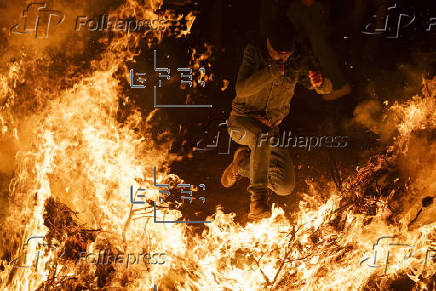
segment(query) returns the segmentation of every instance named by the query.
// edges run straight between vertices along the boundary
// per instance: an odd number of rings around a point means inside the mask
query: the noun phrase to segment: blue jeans
[[[263,132],[273,136],[274,129],[269,128],[254,118],[242,116],[230,116],[228,123],[228,131],[232,139],[239,144],[248,146],[250,149],[250,158],[242,160],[238,166],[238,170],[239,174],[250,179],[250,184],[247,189],[250,193],[250,200],[253,201],[265,199],[267,192],[267,187],[279,195],[285,196],[291,194],[295,185],[295,177],[294,168],[288,148],[272,147],[269,143],[259,142]]]

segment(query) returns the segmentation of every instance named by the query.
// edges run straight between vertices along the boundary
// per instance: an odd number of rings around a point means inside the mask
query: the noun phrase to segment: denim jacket
[[[233,100],[232,105],[233,113],[240,115],[265,117],[273,124],[282,120],[288,115],[289,111],[290,102],[294,94],[295,86],[298,81],[305,87],[311,90],[315,90],[318,94],[329,94],[332,89],[332,85],[331,81],[324,77],[323,84],[317,88],[312,87],[307,71],[312,70],[319,71],[318,66],[313,56],[309,55],[304,47],[297,47],[293,53],[285,63],[285,73],[282,77],[276,67],[273,60],[270,58],[266,48],[266,39],[263,43],[253,44],[248,44],[244,51],[242,63],[240,67],[236,84],[236,96]]]

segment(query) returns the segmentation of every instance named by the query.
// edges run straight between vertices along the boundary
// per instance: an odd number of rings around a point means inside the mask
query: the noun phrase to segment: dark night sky
[[[316,134],[320,135],[331,134],[349,136],[351,141],[347,149],[330,153],[320,150],[309,152],[302,150],[294,150],[292,156],[296,165],[302,165],[301,170],[297,171],[297,191],[306,186],[303,180],[312,177],[319,180],[321,174],[328,178],[331,156],[346,171],[352,171],[368,151],[376,151],[380,145],[376,136],[363,128],[350,125],[355,107],[364,100],[374,99],[380,102],[407,99],[420,91],[420,70],[430,59],[435,47],[436,33],[436,24],[432,32],[426,32],[429,18],[436,17],[435,3],[430,8],[430,1],[404,1],[388,2],[385,7],[389,7],[396,3],[398,8],[396,12],[416,16],[415,21],[408,27],[401,30],[399,39],[390,39],[385,36],[364,35],[361,31],[378,8],[370,3],[383,1],[349,1],[324,1],[328,39],[336,54],[347,81],[353,89],[352,94],[333,102],[322,101],[320,97],[306,90],[298,88],[292,101],[290,113],[281,126],[281,130],[291,130],[296,134],[308,136]],[[235,94],[234,87],[243,49],[247,42],[258,36],[262,23],[261,0],[208,0],[182,9],[190,9],[194,6],[199,12],[186,45],[199,47],[205,42],[213,44],[215,48],[213,57],[210,61],[215,78],[216,84],[209,84],[203,93],[206,97],[205,104],[213,104],[213,110],[200,110],[190,112],[188,119],[185,111],[168,111],[168,120],[172,120],[174,132],[179,124],[187,130],[182,140],[187,140],[187,147],[194,147],[205,129],[216,133],[218,123],[226,120],[231,109],[231,102]],[[223,204],[226,211],[245,212],[248,196],[245,190],[246,184],[240,185],[235,189],[228,190],[219,185],[221,170],[231,161],[231,156],[200,152],[194,154],[194,158],[173,165],[172,170],[190,181],[209,183],[209,205],[197,211],[212,213],[216,203],[222,203],[222,194],[232,198]],[[230,81],[228,89],[222,93],[219,83],[223,78]],[[176,143],[173,147],[175,151],[190,151]],[[167,44],[162,45],[177,46],[181,44]],[[383,6],[378,11],[384,11]]]

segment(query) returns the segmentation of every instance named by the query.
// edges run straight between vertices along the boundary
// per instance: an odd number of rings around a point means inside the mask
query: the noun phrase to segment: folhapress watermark
[[[98,253],[90,252],[81,252],[79,259],[75,262],[78,264],[85,262],[96,265],[125,265],[126,270],[130,266],[135,265],[144,264],[148,265],[165,264],[165,257],[168,255],[165,253],[156,252],[146,253],[127,253],[129,254],[121,253],[111,253],[111,249],[100,249]]]
[[[380,15],[373,15],[374,20],[376,21],[366,24],[364,28],[361,32],[368,35],[384,35],[388,38],[392,39],[396,39],[400,38],[401,30],[407,28],[411,28],[415,25],[414,29],[416,32],[416,21],[418,18],[415,13],[410,13],[401,8],[395,3],[394,5],[387,8],[386,14],[384,17],[384,22],[382,26],[377,26]],[[427,32],[431,32],[433,27],[436,26],[436,17],[429,17],[421,20],[421,24],[417,24],[424,30]]]
[[[112,254],[110,249],[100,249],[97,253],[84,251],[80,252],[79,257],[75,259],[75,263],[78,264],[86,262],[96,265],[125,265],[126,270],[129,266],[143,264],[150,265],[165,264],[167,254],[163,252],[129,253],[127,254],[119,252]],[[27,249],[29,245],[35,245],[36,249],[35,257],[31,260],[33,264],[28,264],[28,256],[26,252],[17,258],[11,260],[9,264],[16,268],[36,268],[33,270],[37,271],[41,255],[56,249],[58,245],[46,243],[44,236],[33,236],[28,238],[23,246],[22,250]],[[65,247],[64,251],[58,255],[55,259],[65,259]]]
[[[257,135],[256,141],[256,146],[262,146],[268,143],[271,147],[290,148],[303,148],[309,151],[322,147],[333,148],[343,148],[348,147],[348,136],[318,136],[320,135],[309,136],[293,135],[290,130],[274,135],[267,133],[262,133]],[[209,130],[204,130],[203,136],[196,144],[194,151],[210,151],[214,150],[219,154],[231,154],[231,149],[232,141],[237,142],[243,139],[248,132],[244,129],[230,129],[228,133],[226,129],[228,123],[226,120],[225,122],[219,123],[217,133],[211,136]]]
[[[308,151],[315,148],[325,147],[332,148],[344,148],[348,146],[348,136],[293,136],[290,130],[287,135],[285,131],[284,131],[281,136],[273,135],[268,134],[270,133],[263,133],[258,137],[258,141],[257,146],[260,147],[265,144],[268,144],[272,147],[279,147],[284,148],[293,147],[304,148]]]
[[[126,32],[126,33],[155,31],[160,32],[180,26],[182,22],[183,17],[177,17],[173,19],[166,16],[159,16],[149,19],[139,19],[134,16],[122,18],[106,14],[95,16],[76,16],[74,31],[79,32],[88,31],[92,32],[99,31]],[[58,26],[64,22],[66,16],[62,11],[50,9],[47,3],[43,2],[32,2],[23,10],[21,22],[12,26],[9,31],[13,34],[21,34],[35,33],[35,38],[48,38],[50,28],[54,26]]]
[[[413,254],[414,247],[410,244],[397,241],[395,236],[382,236],[377,239],[372,248],[373,252],[373,256],[369,256],[360,261],[360,266],[365,265],[371,268],[377,268],[384,267],[384,273],[386,274],[388,271],[388,266],[393,264],[393,261],[399,262],[399,261],[403,262],[411,258]],[[436,254],[436,247],[434,243],[431,243],[427,248],[424,256],[421,252],[418,257],[424,257],[423,263],[424,266],[435,262]]]
[[[165,31],[170,23],[170,20],[166,18],[150,19],[146,19],[126,18],[122,19],[104,14],[97,17],[79,16],[76,17],[75,31],[81,31],[85,30],[90,31],[104,31],[125,32],[129,33],[134,32],[161,31]]]
[[[48,9],[46,3],[30,3],[22,13],[22,22],[14,25],[10,28],[10,32],[14,34],[22,34],[35,33],[35,38],[47,38],[52,23],[52,19],[56,18],[57,20],[55,23],[56,26],[60,25],[65,19],[65,15],[62,11]]]

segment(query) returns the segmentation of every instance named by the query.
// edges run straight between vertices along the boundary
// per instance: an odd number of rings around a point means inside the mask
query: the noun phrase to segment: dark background
[[[387,144],[380,141],[378,136],[352,121],[354,108],[364,100],[372,99],[381,102],[407,99],[420,92],[422,68],[434,57],[436,26],[429,32],[425,32],[430,17],[436,17],[436,11],[429,1],[397,1],[393,2],[371,1],[321,1],[328,40],[334,51],[347,81],[353,89],[352,93],[336,101],[323,101],[319,96],[298,86],[291,103],[290,113],[280,126],[281,131],[292,131],[293,135],[310,136],[340,135],[348,137],[348,148],[317,148],[309,152],[306,148],[290,148],[296,169],[296,188],[291,196],[283,197],[273,196],[272,201],[285,208],[289,215],[297,205],[298,193],[307,190],[306,180],[313,180],[318,182],[339,181],[355,171],[355,167],[365,163],[370,155],[384,150]],[[172,172],[179,175],[187,183],[197,185],[202,183],[206,185],[206,191],[200,193],[207,198],[204,204],[197,200],[191,204],[185,203],[184,212],[188,219],[203,219],[214,212],[219,204],[225,212],[235,212],[239,221],[244,223],[248,209],[247,178],[228,190],[220,185],[220,174],[231,161],[233,155],[220,154],[216,151],[192,151],[202,137],[210,144],[219,130],[222,140],[227,144],[228,138],[225,128],[218,129],[218,124],[226,120],[231,110],[231,102],[235,95],[234,87],[244,47],[248,42],[261,36],[265,18],[263,5],[268,5],[268,1],[222,0],[191,2],[167,1],[163,8],[172,8],[180,12],[195,11],[196,19],[189,36],[185,39],[167,39],[157,47],[159,54],[172,56],[167,63],[175,73],[177,67],[182,67],[189,62],[188,50],[193,47],[202,52],[205,43],[213,46],[213,56],[202,63],[213,76],[213,81],[208,82],[205,88],[198,88],[191,90],[180,90],[177,82],[166,85],[160,92],[159,99],[161,104],[184,104],[185,96],[189,92],[195,104],[213,104],[213,108],[161,109],[156,116],[154,130],[157,135],[165,130],[170,130],[176,137],[171,151],[186,156],[185,160],[171,164]],[[417,18],[412,25],[401,30],[399,39],[386,38],[387,35],[366,35],[361,32],[366,24],[372,21],[372,15],[396,3],[398,8],[396,13],[415,14]],[[132,92],[146,114],[153,109],[152,91]],[[145,49],[135,66],[140,68],[142,59],[146,63],[152,62],[152,51]],[[224,79],[230,82],[227,89],[222,91]],[[226,152],[226,145],[220,146],[219,152]],[[233,142],[231,154],[237,147]]]

